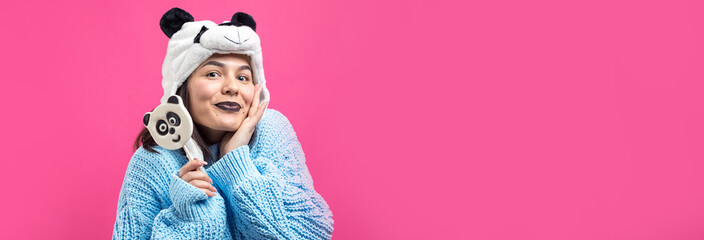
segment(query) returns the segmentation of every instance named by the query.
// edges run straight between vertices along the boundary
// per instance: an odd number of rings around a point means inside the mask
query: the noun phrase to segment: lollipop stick
[[[194,158],[186,146],[184,146],[182,147],[186,154],[189,160],[190,161],[194,159]],[[203,167],[199,167],[200,172],[201,171],[204,171]],[[198,159],[201,160],[203,159]]]

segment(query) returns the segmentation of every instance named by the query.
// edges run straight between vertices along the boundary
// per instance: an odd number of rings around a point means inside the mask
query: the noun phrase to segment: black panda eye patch
[[[208,28],[204,26],[203,25],[200,31],[196,36],[194,39],[194,43],[200,43],[200,39],[202,34],[206,31],[208,30]]]
[[[166,115],[168,121],[170,125],[175,126],[179,126],[181,122],[180,118],[176,113],[172,112],[168,112]]]
[[[166,135],[169,129],[168,125],[167,124],[164,120],[158,120],[156,124],[156,129],[159,134],[163,136],[164,135]]]

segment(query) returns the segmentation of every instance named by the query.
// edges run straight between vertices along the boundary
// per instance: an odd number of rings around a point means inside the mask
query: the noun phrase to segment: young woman
[[[208,21],[194,22],[192,15],[176,7],[163,15],[160,24],[163,31],[170,38],[162,73],[164,92],[162,103],[172,94],[180,95],[195,124],[193,137],[203,151],[204,159],[188,160],[183,150],[168,150],[157,145],[144,128],[135,142],[136,150],[129,163],[119,198],[117,215],[112,239],[330,239],[333,229],[332,213],[324,199],[314,190],[312,178],[305,164],[305,157],[292,126],[285,116],[273,109],[266,109],[269,99],[261,63],[261,50],[254,20],[248,14],[236,13],[231,21],[219,24]]]

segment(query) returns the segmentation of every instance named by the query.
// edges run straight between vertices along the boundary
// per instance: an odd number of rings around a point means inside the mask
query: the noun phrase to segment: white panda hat
[[[235,13],[231,20],[218,24],[207,20],[195,22],[191,14],[179,8],[172,8],[161,17],[160,24],[162,31],[170,38],[162,68],[162,86],[164,90],[164,94],[161,99],[162,104],[168,101],[169,96],[176,94],[177,90],[196,68],[214,53],[225,54],[235,53],[249,56],[253,74],[253,82],[261,85],[262,89],[260,99],[262,103],[270,99],[269,92],[266,87],[266,82],[263,69],[260,40],[256,32],[256,23],[250,15],[240,12]]]

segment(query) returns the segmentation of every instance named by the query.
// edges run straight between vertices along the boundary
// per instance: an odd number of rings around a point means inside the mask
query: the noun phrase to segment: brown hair
[[[134,143],[133,147],[135,151],[141,146],[146,150],[151,152],[158,153],[158,152],[152,148],[157,145],[146,127],[144,127],[139,133]],[[213,153],[211,152],[209,147],[200,135],[198,130],[199,126],[195,121],[192,136],[193,139],[196,143],[201,149],[203,153],[205,159],[201,159],[209,163],[213,163],[214,160],[212,156]],[[177,90],[176,94],[181,97],[185,106],[187,110],[191,111],[188,90],[187,86],[188,80],[186,80]]]

